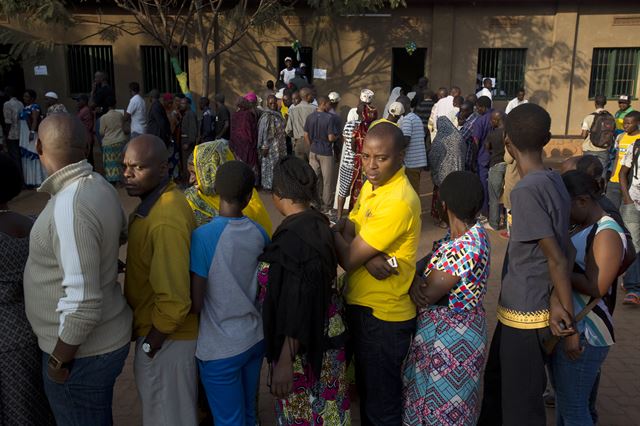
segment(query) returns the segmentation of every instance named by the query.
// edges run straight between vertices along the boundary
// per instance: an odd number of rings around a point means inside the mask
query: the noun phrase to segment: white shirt
[[[291,80],[295,77],[295,73],[296,69],[294,67],[290,70],[289,70],[285,68],[280,73],[280,78],[285,84],[289,84],[290,80]]]
[[[476,97],[479,98],[483,96],[485,96],[492,100],[492,92],[488,89],[484,87],[480,90],[480,91],[476,93]]]
[[[126,111],[131,117],[131,132],[133,133],[144,134],[146,131],[146,105],[144,100],[138,93],[131,98]]]
[[[637,210],[640,210],[640,169],[637,173],[637,177],[633,176],[630,187],[628,191],[631,198]],[[634,143],[628,147],[626,152],[621,163],[624,166],[629,168],[631,173],[635,172],[633,163],[633,159]]]
[[[505,111],[505,114],[508,114],[516,107],[523,104],[528,103],[528,99],[523,99],[522,103],[519,101],[517,97],[513,99],[507,104]]]
[[[430,118],[429,119],[434,133],[431,137],[435,137],[435,133],[437,130],[437,118],[441,116],[445,116],[449,117],[454,114],[455,109],[453,105],[453,96],[449,95],[449,96],[442,98],[433,106]]]

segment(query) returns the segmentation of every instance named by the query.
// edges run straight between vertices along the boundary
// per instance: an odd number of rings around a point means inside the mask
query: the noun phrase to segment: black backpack
[[[593,145],[600,148],[609,148],[613,143],[615,139],[616,122],[614,117],[607,111],[602,111],[600,112],[593,112],[594,119],[590,129],[589,137]]]

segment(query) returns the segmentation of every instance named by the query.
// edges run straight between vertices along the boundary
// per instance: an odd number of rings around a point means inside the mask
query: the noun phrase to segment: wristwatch
[[[72,362],[73,361],[65,363],[64,363],[53,354],[50,354],[47,364],[51,369],[56,370],[66,369],[70,369]]]

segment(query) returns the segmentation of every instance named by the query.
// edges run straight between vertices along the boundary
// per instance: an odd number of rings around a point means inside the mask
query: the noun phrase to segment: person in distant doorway
[[[505,109],[505,114],[509,114],[514,108],[518,106],[529,102],[525,97],[525,90],[522,86],[522,88],[519,88],[517,92],[516,97],[511,100],[507,105]]]
[[[317,108],[310,104],[313,100],[313,94],[309,88],[303,88],[303,89],[293,94],[294,103],[295,107],[291,106],[289,109],[289,118],[287,122],[285,130],[288,135],[293,138],[293,151],[296,156],[307,161],[309,160],[309,146],[305,139],[305,124],[308,116],[315,112]],[[296,93],[301,100],[297,105],[295,105]]]
[[[57,93],[51,91],[44,94],[44,102],[46,109],[46,114],[47,116],[54,113],[66,113],[68,112],[64,104],[60,103]]]
[[[296,69],[294,78],[293,78],[289,81],[289,85],[292,86],[293,91],[294,90],[301,90],[302,88],[309,87],[309,83],[308,82],[304,77],[303,70],[299,69]]]
[[[420,195],[420,181],[421,171],[425,169],[428,163],[425,145],[425,139],[424,128],[420,119],[416,114],[411,111],[409,97],[402,96],[397,100],[404,105],[404,114],[398,124],[404,136],[406,151],[404,157],[405,172],[409,181],[417,194]]]
[[[620,95],[618,101],[619,110],[615,114],[617,133],[618,135],[624,132],[623,120],[628,113],[635,110],[631,107],[631,96],[627,95]]]
[[[49,194],[51,198],[31,229],[29,253],[24,276],[25,311],[42,351],[42,369],[45,391],[58,425],[112,425],[113,388],[117,377],[121,372],[130,349],[132,313],[117,281],[120,244],[126,234],[126,217],[119,200],[117,191],[95,172],[85,158],[84,129],[77,117],[62,112],[48,116],[40,125],[37,148],[42,164],[49,175],[38,190]]]
[[[222,139],[228,142],[230,139],[231,115],[229,110],[225,104],[225,98],[223,94],[219,93],[214,97],[216,109],[215,114],[215,139]]]
[[[5,137],[5,142],[8,153],[10,157],[14,162],[22,173],[21,157],[20,152],[20,115],[24,107],[23,103],[15,96],[14,88],[8,86],[5,89],[5,95],[10,99],[3,104],[3,110],[4,124],[3,128]]]
[[[606,96],[602,95],[596,95],[594,100],[595,106],[595,111],[585,117],[582,122],[581,131],[581,136],[584,140],[582,147],[584,155],[591,155],[599,159],[603,166],[603,174],[609,169],[610,161],[610,157],[609,148],[602,148],[594,145],[590,138],[590,131],[596,117],[601,114],[610,114],[605,108],[607,101]]]
[[[308,82],[307,73],[307,65],[303,62],[302,61],[299,65],[299,70],[303,73],[301,74],[303,79]]]
[[[143,426],[197,425],[196,403],[197,399],[197,367],[195,357],[196,341],[198,333],[198,316],[191,311],[189,260],[191,233],[196,227],[193,213],[183,194],[168,177],[167,148],[163,140],[154,135],[145,134],[130,141],[125,152],[123,182],[129,196],[138,197],[142,200],[130,218],[124,293],[134,312],[133,325],[133,338],[135,342],[134,375],[142,407]]]
[[[483,81],[483,86],[481,90],[476,93],[476,97],[479,99],[480,97],[485,96],[492,100],[493,92],[493,83],[491,79],[492,78],[484,78]]]
[[[37,132],[41,118],[41,111],[40,107],[36,102],[36,91],[27,88],[23,96],[24,107],[20,114],[20,137],[19,142],[22,161],[22,168],[24,180],[24,184],[29,187],[38,187],[44,180],[46,175],[40,161],[36,147],[37,137]]]
[[[43,386],[43,377],[41,365],[41,351],[38,346],[38,341],[28,321],[25,311],[24,287],[23,280],[25,265],[28,259],[30,242],[29,235],[33,225],[33,219],[9,209],[8,203],[21,193],[23,181],[19,163],[4,153],[0,153],[0,231],[0,313],[2,320],[0,327],[0,367],[4,373],[0,385],[0,399],[2,406],[0,413],[0,425],[51,426],[55,424]]]
[[[336,167],[334,156],[333,145],[337,139],[339,130],[336,126],[336,122],[331,114],[328,112],[330,108],[330,102],[328,98],[320,97],[318,100],[318,109],[307,117],[304,127],[304,138],[307,145],[310,146],[309,163],[318,177],[319,194],[322,201],[320,211],[330,216],[334,203],[336,171]]]
[[[140,93],[140,85],[136,82],[131,82],[129,86],[131,97],[124,115],[126,121],[130,121],[130,136],[132,139],[142,134],[146,133],[147,117],[146,105],[144,100]]]
[[[99,133],[102,139],[102,145],[104,169],[104,175],[107,181],[114,185],[120,182],[122,177],[122,168],[123,150],[128,137],[123,133],[124,115],[115,109],[115,98],[109,97],[107,100],[109,111],[101,117]]]
[[[293,78],[294,78],[296,74],[296,70],[293,66],[293,62],[291,57],[286,57],[284,61],[285,68],[280,71],[279,76],[279,80],[283,81],[285,85],[288,85]]]
[[[169,147],[171,140],[171,129],[169,120],[164,106],[160,99],[160,93],[157,89],[153,89],[150,93],[151,103],[147,124],[146,133],[157,136],[164,141],[166,146]]]
[[[270,95],[267,99],[267,108],[263,113],[258,123],[258,147],[260,151],[262,179],[262,187],[268,190],[272,190],[273,170],[280,159],[287,156],[285,128],[285,121],[277,107],[277,102],[274,95]]]

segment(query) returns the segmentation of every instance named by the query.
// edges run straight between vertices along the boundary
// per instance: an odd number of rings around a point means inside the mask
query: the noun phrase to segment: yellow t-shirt
[[[615,183],[619,182],[619,172],[621,168],[623,159],[626,153],[629,146],[632,146],[636,139],[640,139],[640,133],[635,135],[629,135],[626,133],[622,133],[616,142],[617,154],[616,159],[616,163],[614,171],[610,179],[610,181]]]
[[[403,167],[386,183],[374,190],[370,181],[364,183],[358,200],[349,218],[355,225],[355,231],[365,242],[377,250],[397,259],[399,274],[380,281],[376,279],[362,266],[348,274],[345,296],[348,304],[363,306],[372,308],[374,317],[384,321],[405,321],[416,317],[416,308],[408,293],[415,274],[415,265],[421,227],[421,213],[420,200],[407,179]]]

